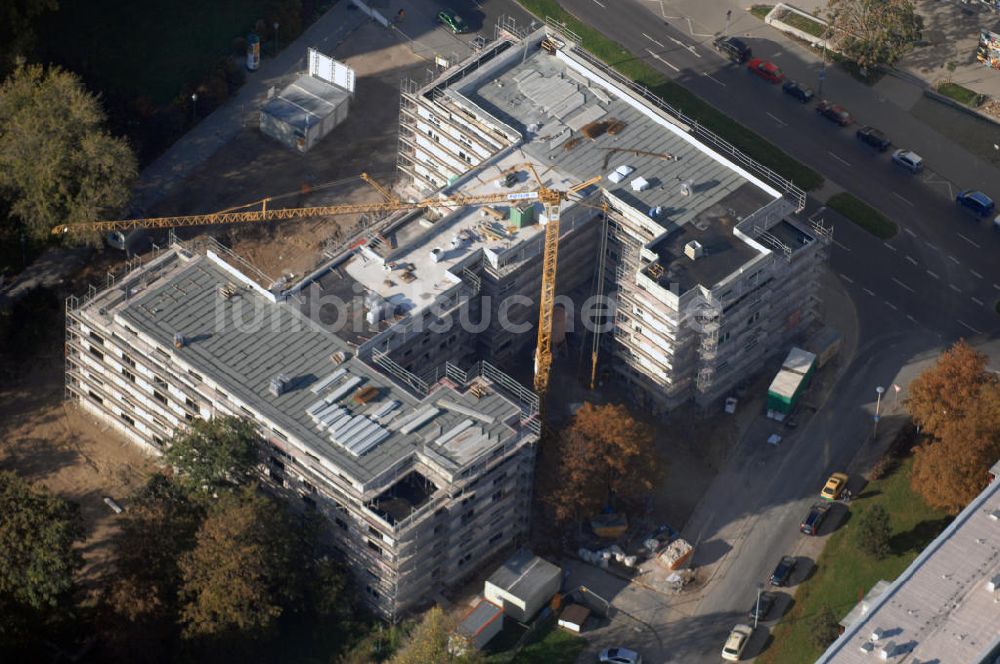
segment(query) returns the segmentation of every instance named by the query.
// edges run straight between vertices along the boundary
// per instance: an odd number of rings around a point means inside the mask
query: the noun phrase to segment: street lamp
[[[754,629],[758,628],[758,623],[760,615],[760,603],[762,592],[764,588],[763,582],[759,582],[756,585],[756,590],[757,588],[754,616]]]
[[[723,32],[723,36],[728,36],[728,32],[732,13],[732,9],[726,10],[725,21],[725,27]]]
[[[885,388],[881,386],[876,387],[877,398],[876,409],[874,417],[874,426],[873,439],[877,437],[877,433],[878,425],[880,418],[880,406],[881,398],[885,391]]]
[[[278,36],[279,24],[276,20],[273,25],[274,29],[274,53],[276,57],[278,48]]]
[[[197,94],[196,92],[191,94],[192,106],[192,123],[196,122],[197,113],[196,112]]]

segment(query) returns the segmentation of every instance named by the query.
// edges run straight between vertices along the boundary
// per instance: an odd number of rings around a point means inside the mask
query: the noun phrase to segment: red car
[[[753,58],[748,64],[748,70],[767,81],[771,83],[780,83],[784,78],[784,74],[776,65],[769,61],[758,58]]]
[[[849,112],[842,107],[826,100],[821,100],[816,107],[816,112],[833,122],[843,127],[850,125],[853,120]]]

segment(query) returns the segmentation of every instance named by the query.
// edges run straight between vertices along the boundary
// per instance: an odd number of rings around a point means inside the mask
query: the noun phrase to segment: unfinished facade
[[[381,355],[353,347],[301,311],[302,302],[293,294],[273,295],[221,257],[222,248],[202,253],[176,244],[106,288],[67,302],[66,395],[150,451],[158,452],[174,432],[194,418],[233,415],[252,419],[266,441],[261,470],[275,489],[328,516],[333,544],[345,558],[372,608],[391,621],[441,588],[462,579],[484,558],[520,539],[527,530],[538,425],[536,397],[489,363],[441,366],[438,379],[428,383],[406,372]]]
[[[768,356],[784,349],[816,319],[818,278],[829,252],[830,230],[794,217],[806,200],[802,191],[576,48],[574,36],[551,26],[526,35],[502,24],[496,41],[424,86],[404,85],[401,96],[399,172],[420,194],[435,190],[457,195],[536,188],[528,163],[545,185],[559,190],[600,175],[601,180],[578,200],[563,202],[559,264],[560,292],[608,295],[616,307],[610,332],[598,335],[604,370],[635,386],[635,396],[657,411],[693,398],[705,405],[757,370]],[[488,228],[479,261],[486,267],[481,292],[500,296],[524,293],[536,300],[540,282],[539,234],[525,227],[523,210],[514,204],[484,212],[477,228]],[[498,361],[535,341],[530,334],[512,339],[498,329],[480,339],[479,351]],[[408,261],[398,250],[390,259]],[[541,217],[541,205],[535,203],[534,217]],[[538,311],[527,308],[525,321]],[[606,205],[607,217],[596,210]]]

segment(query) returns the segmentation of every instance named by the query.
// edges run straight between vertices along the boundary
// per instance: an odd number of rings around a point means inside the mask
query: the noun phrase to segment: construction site
[[[90,230],[176,227],[366,214],[375,220],[332,250],[317,269],[296,279],[272,280],[215,240],[183,241],[174,236],[104,285],[66,302],[66,396],[154,454],[191,418],[233,415],[253,419],[267,442],[263,469],[271,487],[328,516],[332,537],[374,611],[392,621],[475,572],[480,563],[529,533],[535,454],[554,350],[572,333],[590,349],[589,386],[602,374],[632,388],[620,396],[658,414],[692,400],[704,407],[715,402],[816,327],[820,279],[832,239],[830,229],[799,219],[805,193],[595,60],[564,29],[551,26],[528,32],[505,20],[490,43],[423,83],[404,81],[401,87],[396,186],[390,189],[367,177],[380,201],[309,208],[272,208],[89,224]]]

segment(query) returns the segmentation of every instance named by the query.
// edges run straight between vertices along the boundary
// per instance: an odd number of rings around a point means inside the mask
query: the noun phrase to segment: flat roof
[[[466,615],[459,624],[454,628],[456,633],[467,638],[473,638],[483,631],[488,625],[499,618],[503,615],[503,609],[487,600],[481,598],[473,608]]]
[[[241,285],[232,296],[225,299],[219,291],[239,281],[208,257],[197,255],[178,264],[171,272],[124,304],[118,313],[122,319],[267,420],[284,435],[292,437],[360,483],[366,483],[417,450],[438,461],[443,469],[459,468],[478,454],[513,437],[521,409],[495,390],[474,396],[450,386],[438,385],[426,396],[416,396],[350,353],[346,343],[329,330],[304,316],[295,303],[273,302],[254,289]],[[275,397],[271,392],[271,381],[281,374],[288,378],[287,391]],[[337,352],[347,353],[348,359],[338,365],[331,357]],[[174,348],[174,334],[185,336],[185,346]]]
[[[796,391],[804,378],[803,374],[797,373],[783,368],[778,373],[773,380],[769,387],[769,393],[789,398],[793,397]]]
[[[265,103],[262,112],[295,127],[304,129],[319,123],[324,118],[334,113],[338,107],[349,100],[351,94],[346,90],[309,75],[303,75],[285,88],[276,96]]]
[[[521,598],[528,596],[537,589],[541,587],[554,576],[561,576],[561,569],[553,563],[533,554],[530,550],[521,549],[510,558],[489,577],[487,583],[502,589],[511,595]]]
[[[983,661],[996,645],[1000,632],[1000,590],[988,590],[991,579],[1000,586],[1000,481],[993,481],[955,519],[873,603],[869,611],[850,625],[843,635],[828,648],[817,662],[835,664],[861,663],[879,659],[878,655],[866,653],[861,646],[872,643],[871,637],[876,628],[883,631],[882,637],[873,644],[876,651],[890,641],[896,645],[895,655],[887,661],[954,662],[971,663]]]

